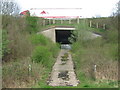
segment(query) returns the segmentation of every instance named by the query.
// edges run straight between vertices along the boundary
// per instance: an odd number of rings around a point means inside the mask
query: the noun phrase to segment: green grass
[[[113,88],[117,86],[117,81],[112,81],[104,80],[100,79],[102,80],[95,79],[93,71],[91,71],[94,64],[98,65],[96,66],[100,66],[104,69],[101,69],[101,71],[106,69],[106,65],[108,65],[112,68],[117,65],[117,58],[118,56],[117,51],[118,47],[116,42],[117,34],[116,30],[112,31],[106,31],[102,29],[91,28],[89,27],[83,22],[81,25],[77,26],[76,27],[77,30],[75,34],[76,34],[77,38],[77,41],[72,43],[72,48],[71,53],[72,51],[73,60],[75,64],[76,68],[75,70],[78,78],[81,82],[77,87],[88,88]],[[94,32],[102,34],[103,36],[102,38],[91,39],[83,39],[86,38],[90,35],[89,34],[88,32]],[[113,73],[117,72],[117,68],[116,68]],[[106,72],[106,74],[109,73],[111,72]],[[101,66],[101,64],[103,65],[105,66]],[[106,37],[103,37],[105,36],[106,34]],[[111,70],[113,69],[108,69]],[[113,32],[115,33],[112,33]],[[113,37],[115,38],[112,38]]]
[[[26,57],[19,59],[6,63],[3,64],[3,85],[4,83],[3,87],[30,87],[36,85],[38,83],[40,83],[40,87],[44,86],[46,83],[48,76],[51,71],[52,67],[55,62],[55,61],[60,49],[59,50],[58,44],[52,43],[49,39],[48,40],[45,36],[44,39],[42,35],[38,36],[40,35],[31,35],[32,39],[28,39],[31,40],[32,44],[34,44],[34,46],[33,51],[31,56],[33,56],[28,58],[30,59],[24,58]],[[31,72],[29,77],[28,74],[29,74],[28,71],[29,65],[33,66],[32,67],[32,72]],[[45,41],[46,39],[46,43]]]
[[[78,41],[74,43],[73,42],[71,53],[72,51],[73,60],[75,64],[76,68],[75,71],[77,75],[77,77],[80,81],[80,83],[77,87],[61,86],[54,86],[56,87],[48,86],[46,83],[47,80],[46,79],[48,76],[48,74],[45,75],[43,79],[44,82],[40,82],[36,85],[33,87],[38,88],[112,88],[117,87],[117,81],[101,80],[97,79],[96,81],[94,77],[95,76],[91,76],[90,73],[84,72],[86,71],[90,68],[93,63],[96,63],[98,65],[102,63],[103,63],[103,61],[107,63],[108,62],[112,64],[112,62],[113,60],[114,62],[116,57],[117,59],[117,55],[116,50],[117,50],[116,43],[112,44],[111,43],[107,43],[107,41],[102,38],[97,38],[93,40],[88,40],[84,41],[82,38],[87,36],[89,33],[86,32],[93,32],[98,33],[103,35],[107,32],[106,31],[102,29],[90,28],[87,24],[86,25],[84,20],[82,20],[80,24],[72,24],[72,26],[76,27],[76,29],[80,31],[79,35],[82,31],[83,32],[81,37],[78,37]],[[61,25],[68,26],[70,25],[71,27],[71,24],[63,23],[65,24],[61,24],[47,25],[50,26],[54,26]],[[108,61],[110,60],[108,59],[112,59],[112,61]],[[48,71],[45,73],[48,73],[49,69]]]
[[[40,81],[42,77],[40,76],[44,76],[44,74],[45,66],[44,68],[42,64],[32,63],[30,57],[26,58],[22,59],[24,60],[19,60],[19,59],[14,62],[12,62],[4,63],[2,69],[3,86],[3,88],[8,87],[8,88],[11,87],[17,88],[18,87],[30,87],[38,82],[39,79]],[[29,65],[31,65],[31,71],[29,71]]]
[[[79,85],[78,83],[78,86],[73,87],[71,86],[51,86],[47,85],[46,81],[48,80],[45,78],[48,78],[49,69],[48,72],[46,69],[46,74],[42,79],[42,80],[38,82],[39,83],[31,88],[117,88],[117,82],[115,81],[102,80],[98,80],[96,81],[92,80],[89,78],[85,77],[85,75],[81,72],[79,70],[79,74],[77,75],[80,79],[81,80]]]
[[[56,21],[56,24],[54,24],[43,26],[41,22],[38,28],[37,23],[36,17],[35,19],[30,18],[28,18],[33,20],[34,21],[29,20],[27,30],[29,29],[31,33],[29,36],[26,32],[22,32],[25,30],[26,23],[24,26],[23,24],[24,20],[13,20],[13,25],[8,26],[12,26],[8,29],[9,32],[11,28],[11,30],[10,34],[8,34],[10,38],[9,39],[13,40],[9,46],[12,47],[12,53],[13,57],[17,57],[11,61],[3,64],[3,87],[20,87],[45,88],[107,88],[111,88],[116,86],[116,81],[96,80],[95,79],[89,72],[85,72],[90,69],[94,62],[98,65],[104,62],[104,64],[109,62],[110,65],[114,64],[113,66],[117,65],[116,64],[112,63],[117,61],[117,52],[116,54],[117,46],[117,39],[116,41],[117,36],[116,31],[114,33],[114,28],[112,29],[113,31],[106,31],[102,29],[90,28],[87,23],[85,19],[81,20],[80,19],[80,24],[76,24],[76,20],[72,20],[72,24],[68,24],[68,21],[66,21],[62,24],[60,24],[60,21]],[[50,27],[59,26],[59,25],[64,26],[74,26],[79,32],[80,33],[75,32],[79,35],[77,38],[77,42],[73,42],[71,53],[72,51],[73,60],[75,64],[76,68],[75,70],[77,75],[77,77],[80,81],[80,84],[76,87],[67,87],[60,86],[56,87],[48,86],[47,84],[47,80],[49,77],[53,64],[54,64],[59,51],[59,44],[55,44],[51,42],[51,40],[42,35],[37,35],[32,33],[32,31],[41,31],[46,29]],[[100,38],[93,40],[83,40],[83,36],[85,39],[86,37],[89,33],[87,32],[94,32],[99,33],[105,35],[107,39]],[[32,71],[28,78],[28,73],[29,63],[32,67]],[[33,59],[33,61],[40,61],[37,63],[33,63],[31,59]],[[13,26],[16,26],[14,31]],[[31,24],[35,27],[33,28],[32,26],[31,28]],[[19,58],[20,55],[23,58]],[[5,27],[6,23],[4,26]],[[20,39],[23,38],[25,39]]]

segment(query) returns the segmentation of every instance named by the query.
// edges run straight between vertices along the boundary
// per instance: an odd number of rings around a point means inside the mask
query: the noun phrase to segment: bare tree
[[[118,14],[120,17],[120,0],[119,0],[118,5]]]
[[[20,10],[19,6],[15,1],[11,0],[3,0],[1,1],[0,2],[0,8],[1,14],[6,15],[14,15],[18,14]]]

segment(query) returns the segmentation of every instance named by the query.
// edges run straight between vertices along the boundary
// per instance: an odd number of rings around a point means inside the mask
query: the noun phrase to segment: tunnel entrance
[[[71,44],[68,39],[71,35],[72,34],[72,30],[55,30],[56,36],[56,41],[57,43],[66,44]]]

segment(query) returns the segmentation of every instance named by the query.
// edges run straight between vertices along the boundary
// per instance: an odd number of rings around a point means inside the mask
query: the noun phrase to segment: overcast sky
[[[103,17],[110,16],[114,10],[116,6],[116,5],[119,0],[17,0],[17,1],[19,4],[21,8],[21,11],[28,10],[30,10],[30,8],[82,8],[80,15],[81,13],[80,17],[82,14],[82,17],[92,17],[98,15],[102,16]],[[63,15],[65,13],[64,11]]]

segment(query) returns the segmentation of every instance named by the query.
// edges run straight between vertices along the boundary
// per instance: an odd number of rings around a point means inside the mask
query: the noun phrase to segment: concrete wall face
[[[53,28],[46,30],[40,33],[42,33],[42,34],[50,39],[55,43],[56,42],[55,29],[56,28]]]
[[[56,43],[56,30],[64,30],[62,31],[67,30],[75,30],[75,28],[70,28],[66,27],[68,28],[62,28],[64,27],[60,28],[56,27],[58,28],[53,28],[45,30],[37,34],[42,34],[47,37],[55,43]]]

